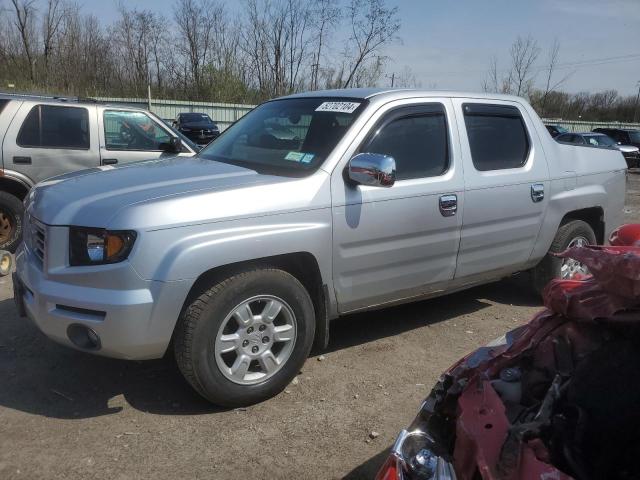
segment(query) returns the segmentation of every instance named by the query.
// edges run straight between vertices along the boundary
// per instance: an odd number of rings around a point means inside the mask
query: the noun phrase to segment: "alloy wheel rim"
[[[217,366],[223,375],[232,382],[243,385],[251,385],[264,381],[277,373],[290,357],[295,344],[297,325],[295,316],[290,306],[283,299],[269,295],[259,295],[245,300],[232,309],[222,322],[214,341],[214,353]]]
[[[9,242],[11,238],[13,229],[13,225],[10,217],[5,213],[0,211],[0,244],[4,244]]]
[[[11,266],[11,258],[9,253],[1,255],[0,258],[0,272],[8,272]]]
[[[589,274],[588,268],[580,262],[571,258],[565,258],[562,263],[560,275],[561,279],[565,280],[572,279],[577,275],[585,275]],[[568,249],[575,247],[581,247],[589,245],[589,242],[587,238],[582,236],[578,236],[571,240],[567,248]]]

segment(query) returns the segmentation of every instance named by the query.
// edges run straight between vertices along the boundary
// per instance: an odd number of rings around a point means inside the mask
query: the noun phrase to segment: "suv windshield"
[[[196,122],[213,123],[209,116],[207,114],[195,113],[188,113],[184,114],[180,114],[180,121],[187,123],[192,122]]]
[[[234,164],[269,173],[302,175],[309,174],[316,170],[333,149],[367,104],[366,100],[358,99],[313,98],[292,98],[272,101],[262,104],[243,117],[223,133],[220,137],[203,149],[199,156],[209,159]]]

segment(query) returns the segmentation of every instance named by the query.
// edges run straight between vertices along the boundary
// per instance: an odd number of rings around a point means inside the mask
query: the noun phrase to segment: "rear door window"
[[[524,121],[518,108],[514,106],[464,103],[463,108],[464,118],[474,167],[479,171],[485,171],[518,168],[525,164],[530,150],[530,142]]]
[[[88,150],[90,146],[88,111],[86,108],[48,105],[36,105],[31,109],[24,122],[17,137],[17,144],[22,147],[33,148],[51,148]]]

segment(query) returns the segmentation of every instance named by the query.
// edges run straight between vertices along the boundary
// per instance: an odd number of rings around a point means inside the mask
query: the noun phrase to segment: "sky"
[[[560,44],[558,79],[570,74],[561,89],[571,92],[587,91],[594,92],[614,88],[624,95],[637,94],[640,78],[640,0],[387,0],[387,4],[398,6],[401,25],[399,33],[400,40],[385,48],[384,52],[389,58],[387,74],[379,83],[390,84],[391,73],[401,74],[408,66],[422,87],[444,89],[477,91],[481,89],[492,55],[497,57],[499,70],[509,68],[509,47],[519,35],[524,37],[531,35],[539,44],[541,53],[536,65],[543,66],[550,46],[556,38]],[[94,14],[105,22],[110,22],[117,17],[116,0],[80,0],[83,11]],[[173,5],[172,0],[131,0],[125,4],[130,8],[149,9],[172,17]],[[243,2],[237,0],[224,3],[237,12],[241,11]],[[540,72],[537,79],[538,85],[542,85],[545,72]]]

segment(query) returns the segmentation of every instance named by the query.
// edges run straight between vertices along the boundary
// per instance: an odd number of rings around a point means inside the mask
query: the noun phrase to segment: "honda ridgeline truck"
[[[532,108],[519,97],[410,90],[353,90],[298,94],[266,102],[245,116],[194,157],[158,159],[128,165],[108,166],[67,174],[38,184],[25,199],[25,242],[19,249],[14,284],[17,306],[52,340],[77,349],[111,357],[142,360],[162,357],[171,345],[181,371],[196,391],[216,404],[235,406],[255,403],[279,393],[298,372],[314,344],[319,349],[328,344],[330,320],[338,315],[441,295],[528,270],[537,290],[553,277],[569,278],[584,268],[578,263],[549,255],[571,246],[602,242],[621,221],[625,195],[626,165],[621,152],[555,143]]]

